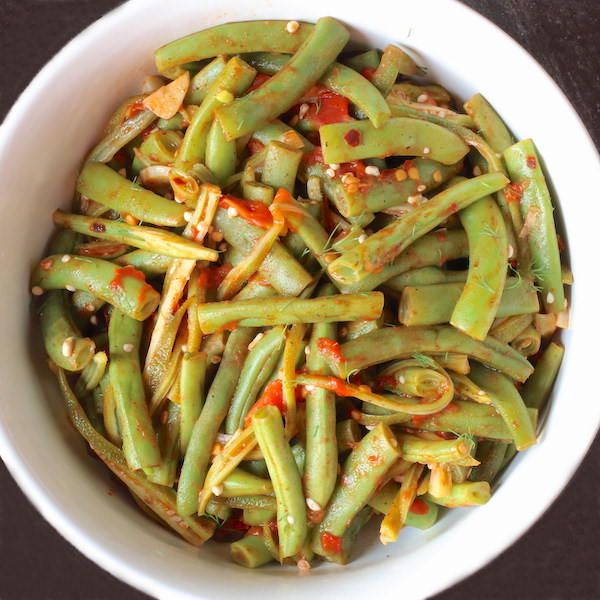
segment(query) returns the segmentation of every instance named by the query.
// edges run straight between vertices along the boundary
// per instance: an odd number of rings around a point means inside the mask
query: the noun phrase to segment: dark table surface
[[[543,517],[514,545],[484,569],[439,596],[435,600],[461,600],[475,598],[494,600],[565,599],[590,600],[600,598],[600,552],[598,548],[600,529],[600,438],[596,440],[587,457],[565,491]],[[142,599],[146,597],[101,570],[77,551],[47,524],[22,494],[4,467],[0,463],[0,598],[7,600],[50,599],[70,600]],[[465,0],[467,4],[491,19],[523,45],[544,67],[568,95],[594,138],[596,145],[600,147],[600,0]],[[118,4],[120,0],[0,0],[0,119],[43,64],[70,39],[90,23]]]

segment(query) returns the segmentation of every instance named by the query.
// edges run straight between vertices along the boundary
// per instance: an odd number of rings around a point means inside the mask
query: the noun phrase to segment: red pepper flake
[[[90,226],[89,228],[91,232],[98,233],[103,233],[107,230],[104,224],[96,222],[93,222]]]
[[[343,361],[343,357],[340,344],[336,341],[328,338],[319,338],[317,341],[317,347],[320,353],[324,355],[328,359],[330,359],[336,362],[340,362]]]
[[[537,168],[537,160],[535,156],[531,155],[527,156],[526,161],[527,166],[531,169],[533,169]]]
[[[408,512],[419,515],[426,515],[429,511],[429,507],[426,502],[419,498],[416,498],[413,502]]]
[[[504,193],[507,203],[520,203],[523,193],[524,187],[522,184],[511,182],[504,189]]]
[[[334,535],[327,531],[326,531],[321,534],[321,544],[325,552],[329,554],[341,554],[342,550],[342,538]]]
[[[351,129],[344,135],[344,139],[349,146],[354,147],[358,146],[361,142],[361,136],[360,132],[355,129]]]
[[[366,67],[361,70],[361,75],[370,81],[372,81],[373,77],[374,74],[376,69],[368,67]]]
[[[123,279],[127,277],[133,279],[140,281],[145,283],[145,276],[143,272],[137,269],[130,265],[126,266],[118,269],[117,270],[114,277],[109,284],[111,288],[123,288]]]
[[[260,201],[246,200],[240,199],[230,195],[224,195],[219,202],[219,206],[225,209],[230,208],[234,208],[241,217],[260,228],[266,229],[270,227],[273,221],[271,213],[266,205]]]
[[[125,119],[127,120],[131,118],[139,113],[144,111],[145,107],[143,103],[143,99],[139,99],[134,102],[130,104],[125,112]]]

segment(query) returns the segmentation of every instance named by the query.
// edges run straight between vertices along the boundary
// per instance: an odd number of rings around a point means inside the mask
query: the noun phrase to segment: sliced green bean
[[[336,428],[337,450],[340,455],[353,449],[360,440],[362,436],[360,428],[357,422],[353,419],[346,419],[336,424]]]
[[[162,460],[159,466],[144,469],[148,479],[154,483],[169,487],[173,487],[176,479],[180,453],[179,449],[180,441],[180,406],[173,402],[169,402],[168,406],[163,411],[161,421],[157,427],[158,441]]]
[[[230,552],[232,560],[243,567],[250,568],[257,568],[273,561],[273,558],[262,537],[257,535],[249,535],[233,543],[230,546]]]
[[[475,506],[482,505],[488,502],[491,496],[491,492],[489,483],[485,481],[479,482],[469,482],[454,484],[450,494],[445,497],[435,497],[430,494],[425,494],[425,499],[433,503],[449,508]]]
[[[476,457],[480,464],[474,467],[469,477],[469,481],[485,481],[491,484],[495,479],[503,464],[504,458],[506,454],[507,444],[500,442],[492,442],[484,440],[478,443],[477,448]]]
[[[468,147],[458,135],[438,125],[420,120],[400,117],[390,119],[377,129],[368,121],[356,121],[323,125],[319,131],[322,143],[324,161],[328,163],[339,163],[368,158],[374,156],[416,156],[427,157],[447,165],[458,163],[468,152]]]
[[[384,50],[379,63],[372,76],[372,82],[380,91],[385,96],[390,92],[399,74],[410,76],[415,75],[418,71],[418,67],[412,58],[402,50],[396,46],[389,44]]]
[[[436,463],[444,463],[473,464],[473,454],[475,450],[475,442],[467,437],[463,437],[452,440],[438,440],[434,441],[422,439],[416,436],[407,434],[399,434],[397,437],[401,451],[402,459],[408,462],[425,464]]]
[[[280,188],[285,188],[288,192],[293,193],[298,170],[302,156],[302,151],[291,147],[277,141],[270,141],[266,147],[266,153],[262,175],[262,183],[272,187],[276,190]]]
[[[496,153],[502,153],[516,142],[508,129],[493,107],[481,94],[474,94],[464,105],[465,110],[473,119],[481,135],[493,149]]]
[[[438,284],[462,282],[466,281],[467,275],[467,271],[455,271],[445,270],[439,267],[433,266],[429,266],[408,271],[390,279],[385,284],[385,288],[397,292],[401,292],[408,287],[419,287]]]
[[[180,383],[181,389],[180,441],[181,453],[185,456],[193,428],[202,410],[205,398],[205,386],[207,363],[207,355],[203,352],[184,353],[181,364],[181,379]]]
[[[143,273],[148,277],[153,277],[165,274],[168,270],[173,260],[172,257],[161,254],[150,252],[143,250],[135,250],[119,257],[114,261],[119,265],[125,266],[130,265]]]
[[[425,101],[432,98],[437,104],[448,105],[452,102],[452,98],[448,91],[441,86],[436,84],[419,85],[406,81],[394,85],[390,93],[392,97],[397,94],[401,94],[413,102]],[[423,95],[428,97],[421,99]],[[386,96],[389,100],[390,95]]]
[[[495,323],[490,331],[490,335],[504,343],[510,343],[532,323],[533,319],[533,315],[530,313],[526,314],[518,315],[501,319],[499,322]]]
[[[537,354],[541,346],[541,333],[531,325],[522,330],[509,344],[520,353],[527,357]]]
[[[564,355],[564,348],[555,342],[551,342],[536,363],[534,372],[525,384],[522,390],[522,396],[527,407],[542,410],[550,394]]]
[[[77,289],[88,292],[117,308],[136,320],[145,320],[157,308],[160,298],[159,293],[137,276],[141,273],[134,271],[126,271],[108,261],[67,255],[54,255],[43,259],[33,272],[31,280],[32,286],[37,286],[44,290],[68,289],[73,291]],[[71,257],[66,261],[65,256]]]
[[[286,438],[280,412],[275,406],[266,406],[255,413],[252,420],[253,428],[261,450],[264,456],[274,488],[277,502],[277,519],[280,554],[282,558],[293,556],[299,552],[305,540],[308,530],[305,505],[301,479],[293,457],[292,452]]]
[[[205,160],[206,165],[211,171],[219,185],[223,186],[229,178],[235,173],[237,162],[237,153],[235,141],[227,141],[224,136],[223,131],[218,121],[214,120],[208,132],[206,141]]]
[[[311,85],[317,82],[344,47],[349,38],[349,32],[340,22],[330,17],[325,17],[318,20],[312,32],[286,65],[275,75],[258,88],[229,105],[218,108],[216,114],[228,139],[234,139],[251,133],[291,108]]]
[[[261,526],[276,520],[276,509],[260,509],[248,508],[243,511],[243,520],[247,525],[254,526]]]
[[[241,326],[269,326],[281,324],[335,322],[343,320],[357,320],[378,319],[383,308],[383,295],[379,292],[340,295],[311,299],[276,297],[266,303],[261,300],[230,301],[215,303],[207,303],[198,307],[198,318],[203,331],[208,334],[234,324]]]
[[[223,56],[218,56],[205,66],[192,77],[189,88],[184,100],[186,104],[199,105],[203,102],[212,84],[218,77],[225,67],[226,61]]]
[[[272,483],[269,479],[264,479],[240,469],[236,469],[223,481],[223,490],[219,497],[227,498],[241,496],[254,496],[273,495],[274,491]]]
[[[356,71],[361,72],[365,69],[376,69],[380,61],[380,51],[375,49],[371,49],[355,55],[345,60],[346,64]]]

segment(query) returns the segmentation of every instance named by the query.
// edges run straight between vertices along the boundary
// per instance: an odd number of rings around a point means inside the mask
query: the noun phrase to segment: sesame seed
[[[370,431],[374,429],[375,427],[375,425],[365,425],[366,429]]]
[[[306,498],[306,503],[308,507],[311,511],[319,511],[322,509],[321,508],[320,504],[313,499],[311,498]]]
[[[70,261],[71,260],[71,256],[68,254],[66,254],[61,257],[61,261],[62,263],[66,263]]]
[[[508,244],[508,249],[507,247],[508,254],[508,258],[510,258],[514,256],[514,249],[512,245],[510,244]]]
[[[217,355],[211,357],[211,363],[214,364],[219,364],[221,361],[221,356]]]
[[[403,181],[407,179],[407,172],[402,169],[397,169],[395,172],[395,177],[397,181]]]
[[[264,333],[260,332],[262,333],[258,333],[248,345],[248,350],[252,350],[257,344],[264,336]]]
[[[440,170],[436,170],[433,174],[433,179],[436,183],[440,183],[441,182],[443,178],[442,174]]]
[[[424,147],[422,151],[423,154],[426,155],[430,154],[431,153],[431,149],[428,147]]]
[[[211,239],[216,242],[221,242],[223,239],[223,235],[221,232],[217,231],[213,231],[211,234]]]
[[[310,353],[311,351],[309,346],[306,346],[304,351],[306,356],[310,355]]]
[[[133,225],[138,225],[139,223],[139,221],[134,217],[130,214],[126,214],[125,216],[125,220],[128,224]]]
[[[212,493],[216,496],[220,496],[223,492],[223,485],[216,485],[211,488]]]
[[[327,176],[331,178],[335,177],[335,170],[328,168],[326,171]]]
[[[354,176],[350,173],[346,173],[342,175],[341,179],[342,183],[350,183],[354,178]]]
[[[415,167],[410,167],[408,171],[408,175],[410,179],[415,180],[419,180],[420,178],[419,172],[417,168]]]
[[[183,353],[187,353],[188,351],[188,346],[185,344],[181,346],[181,350]]]
[[[72,356],[74,351],[74,345],[75,341],[74,337],[67,337],[64,341],[62,345],[61,350],[63,356],[68,358]]]
[[[232,218],[237,217],[239,213],[235,207],[228,207],[227,212],[228,217]]]
[[[479,390],[478,392],[478,396],[485,396],[486,394],[487,393],[483,390]]]
[[[134,345],[130,343],[126,343],[124,344],[123,345],[123,351],[127,353],[129,353],[133,351],[134,349]]]
[[[186,222],[190,222],[191,219],[193,215],[192,211],[186,211],[183,213],[183,217]]]
[[[67,285],[66,284],[65,289],[71,292],[75,292],[76,290],[77,289],[73,286],[71,285]]]
[[[316,391],[317,388],[313,385],[307,384],[309,385],[305,385],[304,387],[307,392],[312,392]]]
[[[376,166],[370,165],[365,168],[365,173],[368,175],[374,176],[376,177],[380,176],[380,171],[378,167]]]
[[[302,559],[298,560],[297,565],[298,569],[303,572],[309,571],[311,568],[310,563],[305,559]]]
[[[482,173],[481,167],[478,165],[476,165],[473,169],[473,175],[476,176],[480,176]]]
[[[417,190],[418,192],[422,192],[426,190],[426,186],[425,184],[421,184],[417,186]]]
[[[93,312],[94,310],[94,305],[90,303],[88,304],[86,304],[85,307],[84,307],[87,312]]]
[[[401,384],[405,384],[406,382],[405,377],[402,375],[401,374],[398,378],[398,383]]]
[[[554,303],[554,299],[555,299],[554,295],[552,292],[548,292],[546,298],[547,303],[550,304]]]
[[[304,118],[308,112],[310,108],[309,104],[305,103],[302,103],[299,108],[298,115],[300,119]]]
[[[44,291],[42,287],[38,286],[33,286],[31,289],[31,291],[32,295],[36,296],[40,296],[43,295]]]
[[[367,235],[365,234],[361,234],[358,238],[357,240],[359,244],[363,244],[367,239]]]
[[[293,516],[292,515],[288,515],[286,519],[289,524],[292,525],[293,525],[295,521]]]
[[[329,168],[334,169],[332,170],[336,171],[340,169],[340,165],[335,163],[331,163],[333,164],[329,164]]]
[[[420,195],[413,195],[415,196],[410,196],[407,198],[407,202],[412,206],[418,205],[421,197]]]
[[[90,323],[93,325],[97,325],[98,323],[98,319],[96,315],[92,315],[90,318]]]
[[[233,95],[230,91],[226,90],[222,90],[216,94],[217,101],[218,99],[220,103],[226,104],[231,103],[234,99]]]
[[[299,29],[300,28],[300,24],[296,21],[289,21],[286,25],[286,30],[287,32],[292,34],[296,33]]]
[[[420,103],[424,103],[428,101],[429,99],[429,95],[425,93],[421,94],[417,97],[417,102]]]

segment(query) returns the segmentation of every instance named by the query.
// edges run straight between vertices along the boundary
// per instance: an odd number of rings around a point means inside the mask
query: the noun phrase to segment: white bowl
[[[1,307],[5,318],[0,346],[0,451],[14,478],[46,519],[83,553],[116,576],[151,595],[173,598],[263,597],[266,591],[292,599],[342,597],[350,599],[393,594],[399,588],[404,600],[426,597],[443,589],[483,566],[526,531],[563,489],[591,443],[600,422],[600,404],[588,388],[596,366],[597,331],[596,256],[589,249],[597,237],[600,206],[589,193],[600,188],[600,164],[594,146],[571,105],[551,79],[525,51],[494,25],[457,2],[444,0],[350,2],[335,0],[299,4],[292,10],[284,0],[221,0],[218,10],[196,0],[132,0],[87,29],[64,48],[31,83],[7,117],[0,131],[0,207]],[[354,39],[380,47],[395,40],[413,50],[432,75],[463,99],[480,90],[496,107],[518,137],[534,137],[561,205],[560,212],[569,239],[571,262],[576,280],[572,301],[572,328],[564,336],[567,351],[540,443],[517,459],[503,478],[490,503],[474,510],[458,509],[446,514],[435,528],[425,532],[405,531],[394,546],[364,543],[355,561],[344,568],[324,564],[301,578],[294,569],[267,568],[252,572],[233,565],[212,543],[197,551],[150,521],[120,494],[106,494],[113,484],[103,466],[92,460],[68,423],[54,383],[49,375],[29,309],[28,277],[31,265],[41,257],[51,229],[51,211],[69,204],[78,167],[117,102],[138,89],[144,75],[153,70],[152,53],[159,45],[183,35],[225,21],[261,18],[314,20],[327,13],[352,25]]]

